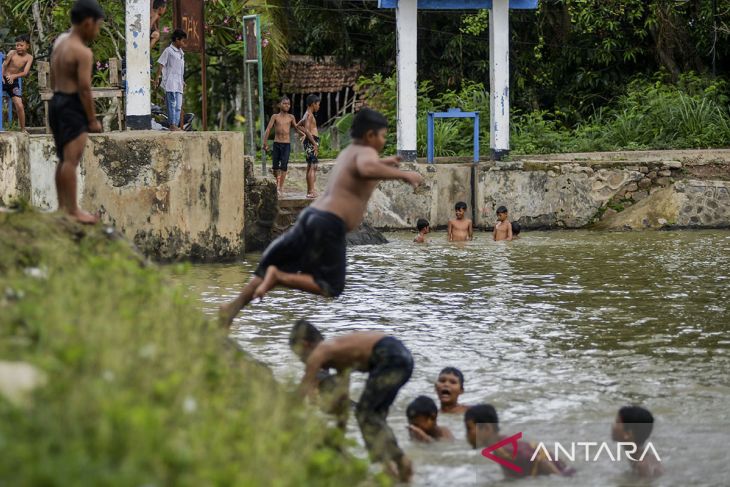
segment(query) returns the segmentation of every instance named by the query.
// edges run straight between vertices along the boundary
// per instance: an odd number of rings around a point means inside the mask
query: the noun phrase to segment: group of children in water
[[[220,320],[226,326],[230,326],[238,312],[253,300],[264,298],[269,291],[279,286],[328,297],[338,297],[345,288],[346,264],[345,234],[359,226],[373,191],[381,180],[400,180],[416,188],[424,181],[418,172],[400,170],[398,157],[379,158],[386,141],[387,121],[383,115],[369,108],[362,108],[355,117],[351,129],[352,143],[337,156],[325,193],[301,213],[295,225],[270,245],[263,254],[253,277],[234,300],[220,308]],[[299,389],[302,396],[318,402],[323,410],[336,416],[339,427],[344,429],[350,411],[349,384],[352,371],[368,374],[362,395],[355,405],[355,416],[372,459],[383,464],[385,470],[402,481],[409,481],[413,471],[412,461],[403,452],[387,422],[387,414],[399,391],[410,378],[414,367],[414,360],[408,348],[397,338],[372,331],[360,331],[325,339],[317,327],[305,320],[300,320],[292,328],[289,339],[290,348],[304,364],[304,374]],[[501,439],[496,411],[488,403],[467,407],[457,401],[464,388],[464,376],[458,369],[450,367],[442,370],[435,386],[443,414],[464,414],[465,434],[472,447],[485,447]],[[406,409],[411,439],[426,442],[454,440],[453,433],[438,424],[439,409],[430,397],[418,396]],[[456,204],[456,218],[449,222],[449,241],[473,239],[471,220],[465,218],[466,204],[461,202]],[[620,411],[615,432],[621,427],[621,438],[638,443],[645,441],[632,423],[652,424],[651,414],[638,421],[622,416]],[[500,206],[493,236],[494,240],[513,240],[520,230],[509,222],[507,209]],[[568,474],[570,470],[537,457],[533,463],[528,456],[525,472],[529,475],[556,473]],[[418,220],[419,241],[424,241],[429,229],[428,221]],[[286,131],[295,124],[292,118],[285,118]],[[506,449],[496,449],[496,455],[511,455]]]
[[[466,203],[462,202],[457,202],[455,206],[455,218],[449,220],[447,230],[448,241],[452,242],[473,240],[473,223],[471,219],[465,218],[467,207]],[[493,241],[511,241],[519,238],[521,227],[518,222],[510,222],[508,219],[508,209],[504,206],[500,206],[497,210],[497,221],[494,226],[493,235]],[[427,243],[426,235],[430,232],[430,223],[425,219],[421,218],[417,220],[416,229],[418,233],[414,240],[417,243]]]

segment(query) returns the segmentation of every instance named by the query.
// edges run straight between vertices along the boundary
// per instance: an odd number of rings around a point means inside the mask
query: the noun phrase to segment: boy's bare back
[[[296,127],[296,119],[292,114],[286,113],[278,113],[273,115],[275,138],[275,142],[282,143],[290,143],[290,129]]]
[[[374,345],[380,340],[386,336],[381,332],[367,332],[357,332],[351,333],[324,341],[318,347],[320,353],[326,354],[327,359],[324,365],[340,371],[351,369],[363,372],[369,371],[369,361]],[[315,350],[312,355],[313,360],[318,360],[315,355],[319,351]]]
[[[375,176],[369,176],[370,171],[378,171],[374,165],[387,164],[381,161],[376,150],[368,146],[351,144],[338,155],[325,192],[312,206],[312,207],[335,214],[344,221],[349,232],[356,228],[362,222],[370,197],[382,178]],[[418,182],[423,178],[413,173]]]
[[[85,45],[80,38],[69,33],[63,33],[54,44],[51,59],[52,87],[53,91],[69,94],[77,93],[81,85],[90,84],[90,78],[93,62],[93,52]]]

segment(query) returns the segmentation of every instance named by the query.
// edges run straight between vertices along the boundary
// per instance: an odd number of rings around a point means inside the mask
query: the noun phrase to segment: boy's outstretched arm
[[[291,120],[291,125],[297,133],[303,137],[307,137],[307,132],[300,127],[297,123],[295,118],[294,115],[289,115],[289,116]]]
[[[305,373],[301,381],[299,391],[305,397],[312,397],[316,391],[317,385],[317,373],[323,368],[323,364],[329,359],[330,355],[329,344],[321,343],[311,354],[308,359],[305,366]]]
[[[264,151],[268,151],[268,143],[267,143],[269,138],[271,129],[275,122],[276,113],[270,118],[270,120],[267,126],[263,140],[263,147]]]
[[[318,145],[316,141],[313,137],[311,133],[306,126],[306,119],[310,116],[309,112],[305,112],[304,116],[302,118],[298,123],[297,126],[301,126],[305,136],[310,142],[316,148]]]
[[[366,156],[357,158],[356,165],[360,177],[367,179],[394,180],[402,180],[410,184],[415,188],[423,182],[423,177],[415,171],[403,171],[382,162],[378,159]]]

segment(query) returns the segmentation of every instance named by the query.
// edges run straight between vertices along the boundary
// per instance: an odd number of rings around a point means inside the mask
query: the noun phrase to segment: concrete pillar
[[[146,130],[151,128],[150,36],[150,24],[151,0],[126,0],[126,35],[126,125],[128,129],[137,130]]]
[[[398,154],[406,161],[415,161],[417,153],[417,59],[417,0],[399,0],[396,10],[397,32],[397,88],[398,92],[397,115],[397,144]]]
[[[490,144],[492,159],[499,160],[509,153],[509,0],[494,0],[492,9],[489,14],[489,35],[490,79]]]

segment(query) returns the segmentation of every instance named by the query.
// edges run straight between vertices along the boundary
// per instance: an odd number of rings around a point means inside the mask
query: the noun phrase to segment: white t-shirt
[[[165,92],[175,92],[182,93],[184,90],[184,53],[182,49],[179,49],[171,45],[167,47],[159,58],[158,62],[162,67],[163,72],[162,85]]]

